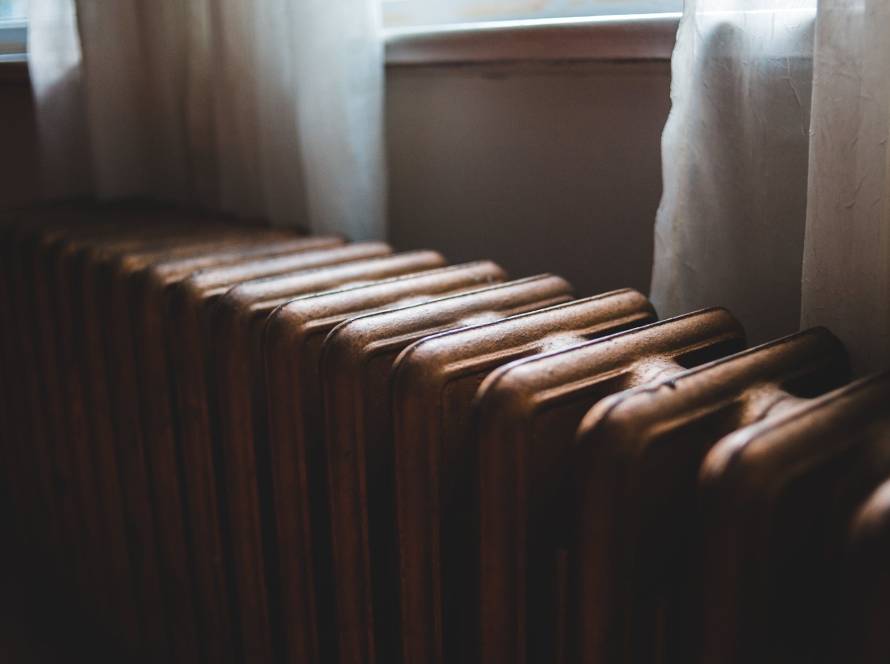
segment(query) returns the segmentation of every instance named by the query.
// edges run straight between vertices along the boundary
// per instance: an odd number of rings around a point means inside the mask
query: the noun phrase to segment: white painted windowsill
[[[681,13],[660,13],[559,19],[513,20],[393,29],[385,33],[386,65],[449,65],[487,63],[529,62],[612,61],[670,60]]]

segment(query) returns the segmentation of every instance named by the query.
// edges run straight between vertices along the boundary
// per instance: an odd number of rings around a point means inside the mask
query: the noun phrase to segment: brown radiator
[[[487,260],[452,266],[432,250],[396,253],[383,242],[351,243],[165,210],[67,205],[6,215],[0,227],[0,454],[5,531],[24,562],[17,574],[70,608],[60,621],[102,635],[131,661],[193,663],[484,664],[598,664],[888,661],[890,657],[890,373],[851,383],[844,350],[827,329],[812,329],[747,350],[742,325],[723,309],[710,309],[660,321],[644,295],[628,289],[578,299],[566,281],[552,274],[515,279]]]

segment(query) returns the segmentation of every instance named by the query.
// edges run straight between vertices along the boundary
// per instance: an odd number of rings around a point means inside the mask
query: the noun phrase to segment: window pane
[[[20,20],[24,19],[27,15],[27,0],[0,0],[0,21],[17,19]]]
[[[27,33],[27,11],[28,5],[27,0],[0,0],[0,62],[11,60],[22,60],[26,51]]]

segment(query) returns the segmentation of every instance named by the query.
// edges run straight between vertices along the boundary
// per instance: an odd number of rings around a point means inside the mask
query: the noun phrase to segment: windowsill
[[[447,65],[524,62],[618,61],[669,60],[673,50],[680,13],[663,13],[562,19],[545,19],[487,22],[388,30],[385,34],[387,66]]]
[[[385,31],[386,64],[391,66],[456,65],[525,62],[635,61],[671,60],[680,13],[652,14],[555,19],[500,21],[394,29]],[[0,59],[0,83],[27,83],[29,79],[27,56]]]

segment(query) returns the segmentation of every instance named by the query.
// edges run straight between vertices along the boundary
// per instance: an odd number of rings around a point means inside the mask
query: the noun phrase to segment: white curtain
[[[888,196],[887,141],[890,118],[890,6],[885,0],[820,0],[817,11],[815,0],[687,0],[673,61],[672,110],[663,138],[664,193],[656,224],[652,297],[663,316],[721,303],[743,320],[753,343],[793,331],[800,326],[826,325],[845,341],[859,371],[875,370],[890,363],[890,300],[888,290]]]
[[[378,32],[377,0],[173,0],[152,3],[141,0],[31,0],[31,64],[47,185],[52,195],[86,191],[105,197],[142,196],[193,203],[246,216],[261,216],[280,224],[301,225],[316,231],[341,232],[355,239],[385,235],[385,177],[383,139],[383,54]]]
[[[809,176],[809,200],[803,260],[802,324],[806,325],[825,324],[845,341],[861,371],[890,364],[890,200],[890,142],[890,3],[886,0],[831,0],[820,3],[816,41]]]
[[[799,324],[801,256],[806,210],[807,172],[814,13],[812,0],[687,0],[672,63],[672,109],[663,137],[664,193],[656,223],[652,298],[661,315],[672,315],[708,306],[724,305],[743,321],[753,342],[794,332]]]

